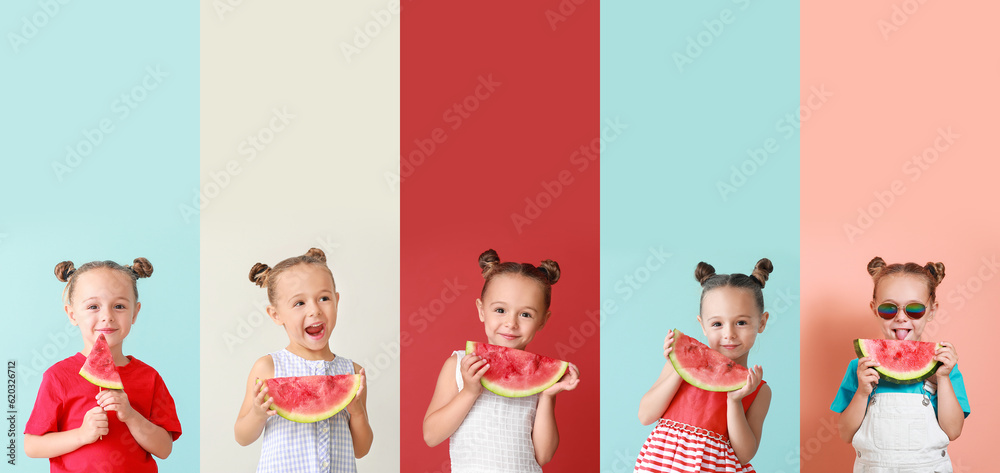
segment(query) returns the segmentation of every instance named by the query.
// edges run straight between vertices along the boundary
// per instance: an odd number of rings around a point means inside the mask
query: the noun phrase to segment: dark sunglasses
[[[903,309],[908,317],[915,320],[924,316],[926,312],[926,306],[921,303],[909,303],[902,307],[901,307],[894,303],[886,302],[877,306],[876,311],[877,315],[884,319],[889,320],[895,318],[899,310]]]

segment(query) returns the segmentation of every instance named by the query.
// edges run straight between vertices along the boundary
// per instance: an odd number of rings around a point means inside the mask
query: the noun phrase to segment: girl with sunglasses
[[[970,410],[963,379],[957,366],[958,354],[952,342],[940,341],[934,359],[942,363],[935,373],[922,384],[898,384],[882,379],[874,368],[878,362],[868,357],[851,360],[831,409],[840,413],[839,428],[842,440],[853,443],[856,453],[854,471],[921,471],[952,472],[952,465],[947,449],[949,442],[958,438]],[[882,258],[876,257],[867,265],[874,282],[873,300],[870,305],[885,339],[922,341],[923,331],[936,312],[935,290],[945,275],[943,263],[928,263],[924,266],[913,263],[887,265]]]

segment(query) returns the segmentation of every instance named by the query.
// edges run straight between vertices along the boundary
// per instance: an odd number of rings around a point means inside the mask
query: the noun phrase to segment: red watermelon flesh
[[[722,392],[734,391],[745,386],[749,370],[745,367],[678,330],[673,329],[673,349],[669,356],[670,361],[677,373],[688,383],[707,391]]]
[[[94,385],[109,389],[123,389],[123,385],[108,344],[106,340],[105,336],[102,332],[98,337],[87,358],[85,363],[78,373]]]
[[[898,384],[914,384],[922,381],[935,373],[941,362],[934,360],[936,348],[940,345],[936,343],[907,340],[877,339],[855,339],[854,343],[855,351],[858,357],[870,357],[880,364],[874,368],[884,378]]]
[[[295,422],[306,423],[316,422],[332,417],[342,410],[353,400],[361,385],[361,376],[357,374],[350,375],[286,377],[271,378],[266,381],[269,396],[273,401],[270,407],[284,418]]]
[[[521,350],[483,343],[467,341],[466,354],[474,354],[487,360],[490,367],[481,379],[481,384],[491,392],[507,397],[525,397],[544,391],[560,380],[568,368],[568,362],[554,359]]]

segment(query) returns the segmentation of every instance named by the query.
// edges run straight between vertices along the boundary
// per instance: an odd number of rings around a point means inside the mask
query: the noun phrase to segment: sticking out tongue
[[[895,330],[894,330],[896,338],[899,340],[904,340],[909,333],[911,331],[907,329],[897,329]]]
[[[318,324],[316,325],[310,326],[305,329],[306,332],[310,335],[316,335],[322,332],[323,328],[323,324]]]

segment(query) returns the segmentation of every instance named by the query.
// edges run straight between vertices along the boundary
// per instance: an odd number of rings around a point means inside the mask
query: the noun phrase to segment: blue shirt
[[[858,359],[854,359],[850,362],[836,397],[830,407],[834,411],[840,413],[844,411],[849,404],[858,388],[857,370],[858,366]],[[957,399],[966,417],[970,414],[970,408],[962,375],[957,365],[951,371],[949,377]],[[923,383],[907,384],[897,384],[886,379],[880,378],[875,392],[910,393],[925,394]],[[937,392],[929,395],[936,414],[937,410]]]

